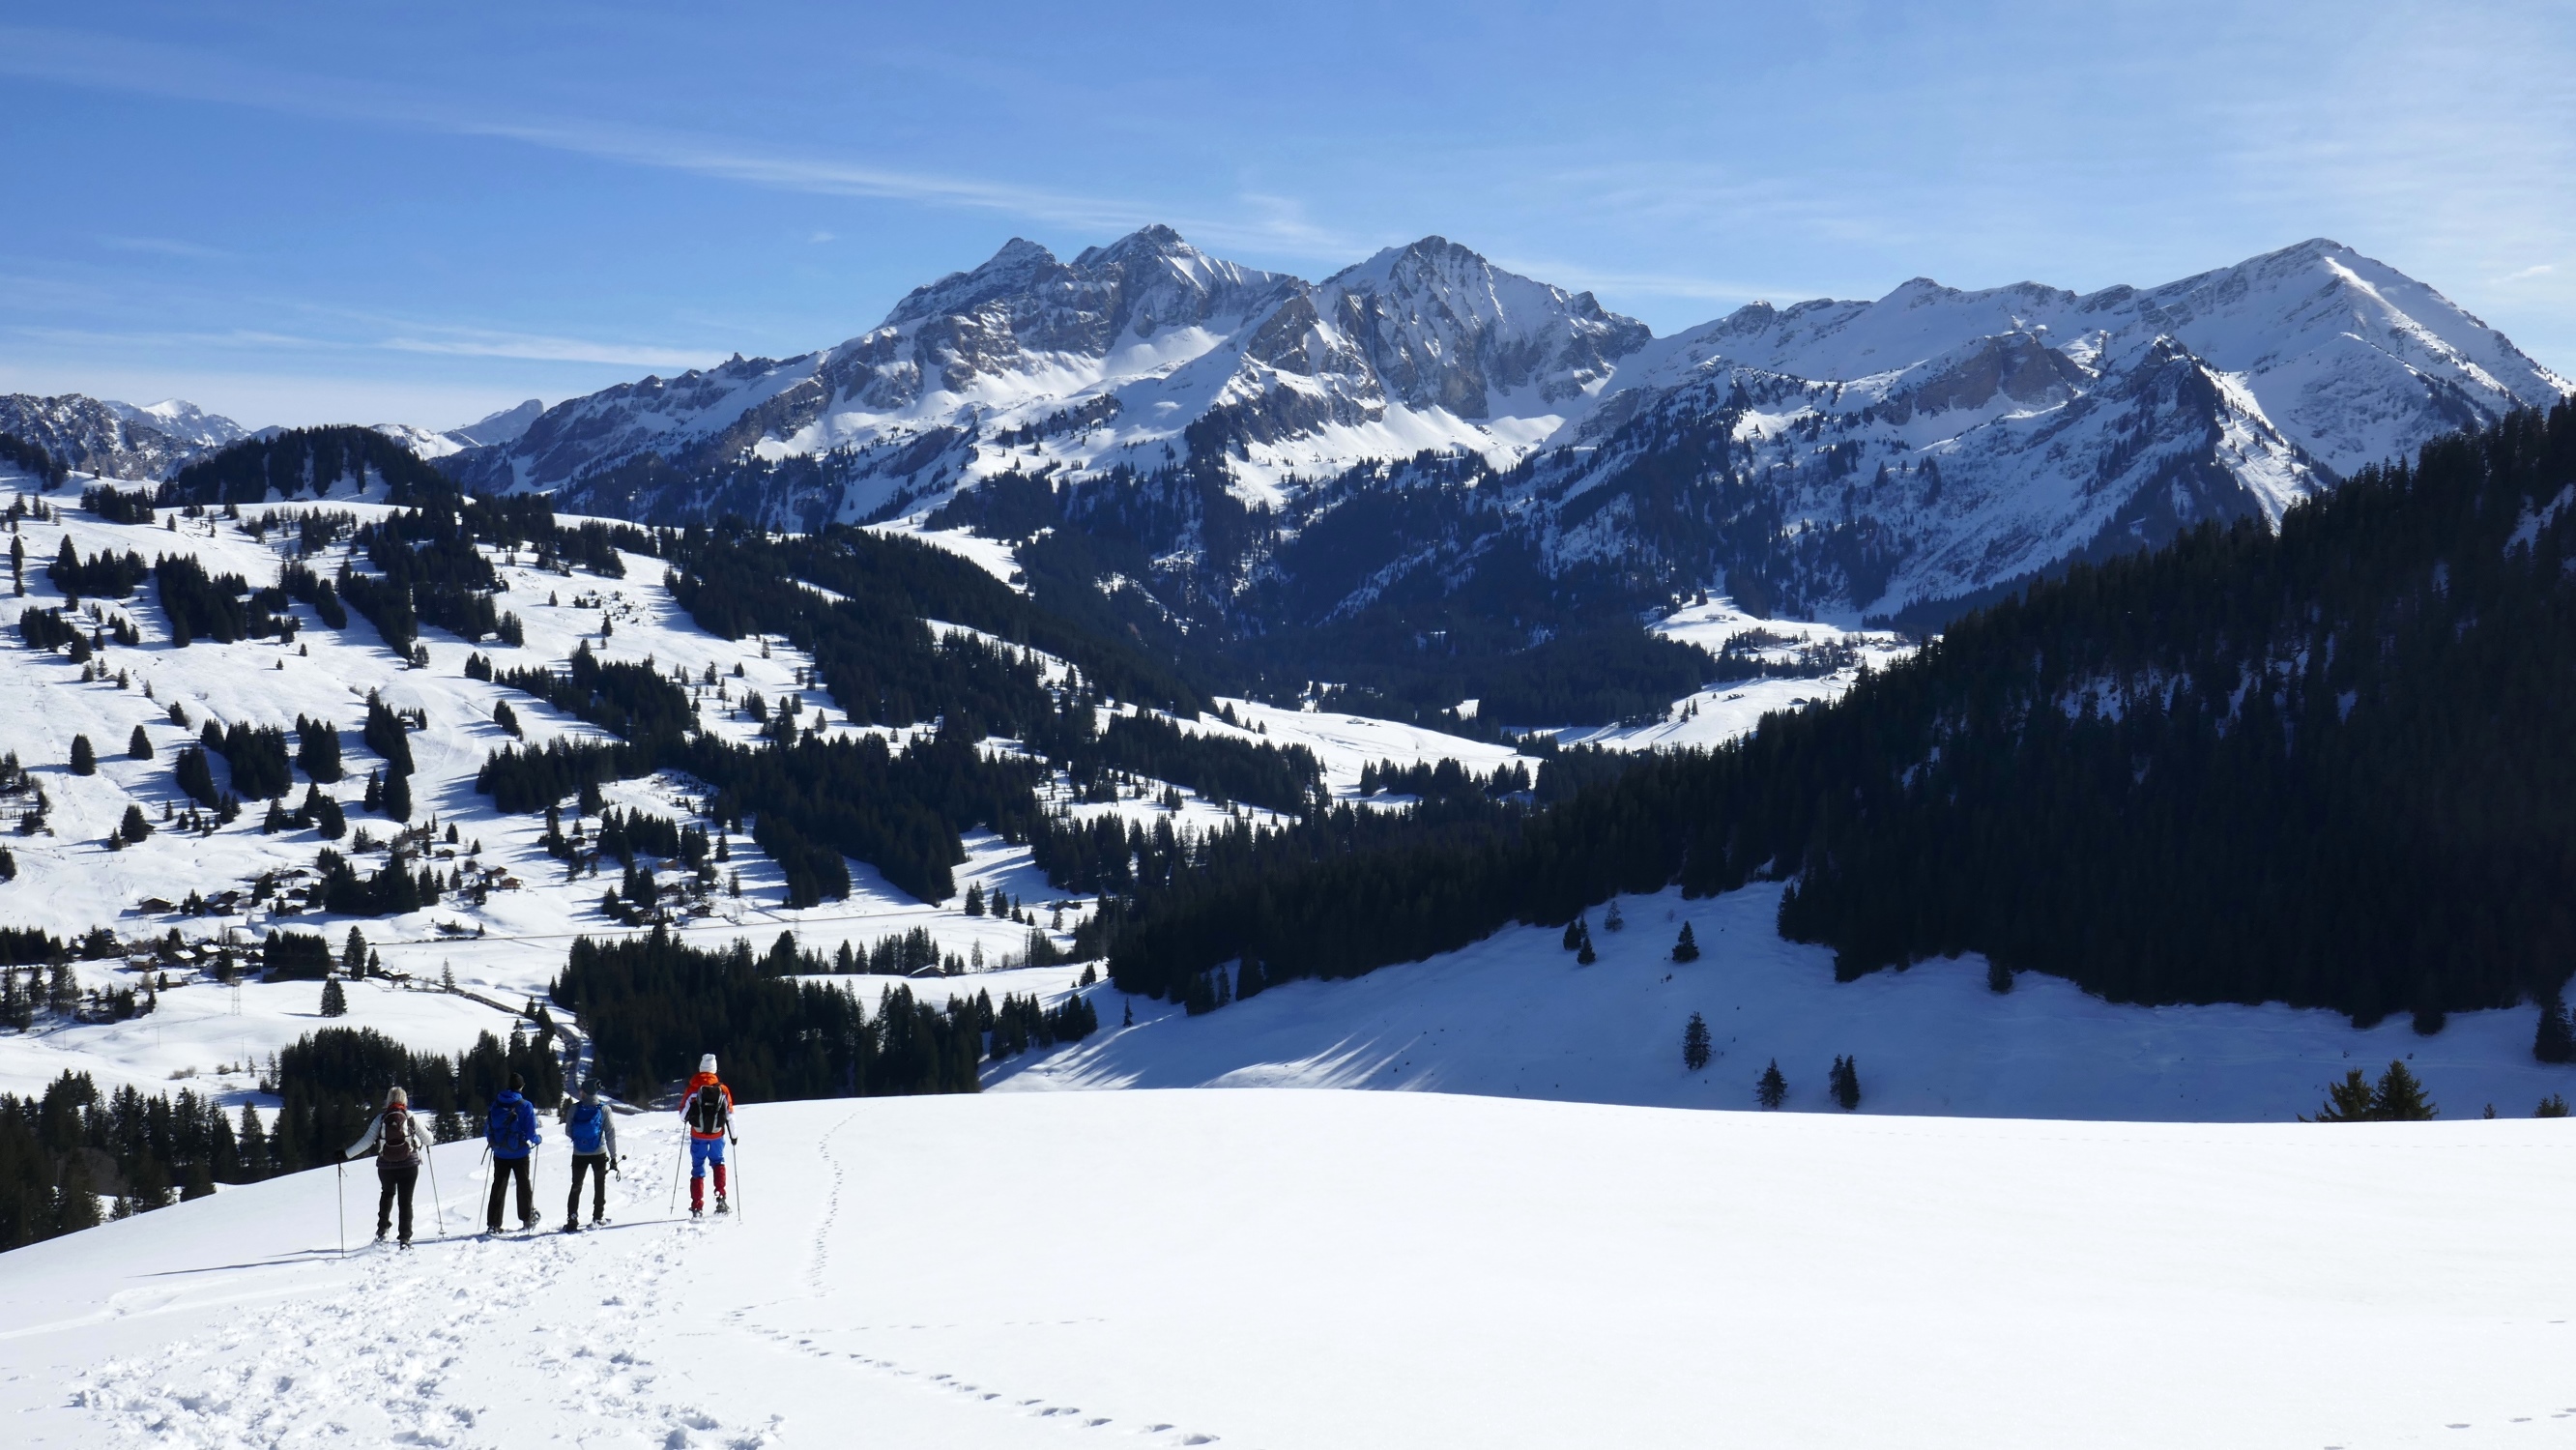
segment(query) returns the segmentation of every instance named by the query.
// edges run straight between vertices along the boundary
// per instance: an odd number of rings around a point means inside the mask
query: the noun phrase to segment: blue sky
[[[189,398],[253,424],[394,420],[449,427],[528,396],[560,397],[732,354],[794,354],[865,331],[901,293],[1027,235],[1065,255],[1159,219],[1219,256],[1312,277],[1433,231],[1671,331],[1754,299],[1879,295],[1918,273],[1955,285],[2155,283],[2326,234],[2432,283],[2564,374],[2576,360],[2576,6],[2077,4],[1062,6],[94,3],[10,10],[1,24],[0,390]]]

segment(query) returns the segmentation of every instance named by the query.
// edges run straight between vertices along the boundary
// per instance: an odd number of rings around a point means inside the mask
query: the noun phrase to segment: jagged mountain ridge
[[[164,478],[191,461],[253,435],[236,422],[175,399],[144,407],[75,394],[46,397],[16,394],[0,396],[0,431],[37,446],[67,466],[106,476],[141,479]]]
[[[2428,286],[2323,238],[2151,289],[2122,286],[2084,294],[2032,284],[1963,292],[1918,277],[1874,302],[1759,303],[1665,339],[1579,295],[1519,277],[1438,236],[1390,250],[1317,283],[1225,263],[1155,226],[1065,262],[1025,239],[902,299],[879,328],[827,351],[645,380],[557,405],[510,444],[466,450],[442,464],[470,486],[561,491],[572,506],[639,517],[682,518],[731,511],[789,526],[926,511],[974,481],[1018,471],[1076,484],[1188,466],[1214,467],[1246,502],[1275,504],[1349,468],[1433,449],[1514,481],[1512,526],[1549,575],[1616,560],[1683,587],[1723,583],[1783,611],[1889,612],[1987,592],[2072,557],[2159,541],[2192,520],[2279,512],[2373,460],[2405,454],[2441,433],[2564,396],[2571,386]],[[1710,496],[1640,505],[1640,480]],[[1243,588],[1260,570],[1234,559],[1217,569]],[[1441,552],[1399,539],[1384,563]]]
[[[1168,466],[1196,453],[1228,453],[1248,487],[1333,474],[1357,459],[1459,449],[1516,456],[1587,405],[1621,358],[1650,340],[1645,325],[1604,311],[1593,298],[1522,279],[1439,237],[1385,252],[1318,285],[1213,259],[1159,226],[1061,262],[1038,244],[1016,239],[981,266],[918,289],[895,305],[882,326],[832,349],[782,361],[738,358],[673,380],[651,378],[558,405],[508,448],[462,454],[447,466],[469,485],[602,492],[602,480],[648,457],[681,472],[720,472],[743,463],[818,456],[836,494],[824,517],[858,517],[929,497],[933,489],[1022,465],[1089,473]],[[788,516],[816,517],[811,498]]]

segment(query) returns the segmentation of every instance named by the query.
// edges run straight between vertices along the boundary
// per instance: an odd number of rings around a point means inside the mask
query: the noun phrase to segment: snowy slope
[[[161,514],[180,528],[109,524],[65,503],[86,479],[49,495],[60,517],[20,526],[30,557],[27,598],[0,597],[0,750],[26,762],[51,804],[47,834],[0,838],[18,862],[17,879],[0,883],[0,925],[40,928],[68,940],[99,926],[115,931],[132,953],[76,966],[83,989],[159,988],[159,1011],[123,1024],[40,1022],[26,1035],[0,1031],[0,1091],[29,1091],[69,1068],[157,1092],[179,1083],[238,1097],[249,1092],[258,1060],[318,1026],[319,983],[246,983],[237,994],[213,981],[220,946],[250,951],[273,928],[321,932],[337,947],[355,924],[398,981],[353,988],[348,1026],[377,1026],[420,1048],[460,1049],[484,1029],[506,1037],[512,1016],[466,999],[400,989],[435,985],[450,970],[462,986],[512,1006],[546,989],[574,936],[622,933],[596,906],[611,880],[573,876],[540,846],[541,818],[502,815],[472,789],[476,769],[508,736],[492,721],[495,704],[510,703],[529,742],[602,733],[526,695],[464,676],[466,658],[480,651],[505,669],[565,661],[580,646],[606,658],[716,668],[722,687],[700,687],[707,729],[748,742],[760,727],[734,706],[748,689],[780,704],[803,698],[807,722],[836,734],[860,728],[794,681],[813,662],[782,641],[724,640],[702,632],[663,588],[660,560],[627,555],[625,578],[551,573],[503,556],[500,605],[523,620],[525,646],[465,642],[425,627],[428,668],[409,668],[359,615],[334,632],[299,603],[296,645],[256,639],[173,648],[151,583],[124,601],[84,601],[135,626],[139,647],[105,642],[91,681],[65,656],[26,649],[15,628],[19,611],[62,604],[44,569],[67,535],[80,552],[189,553],[211,571],[271,582],[295,537],[291,526],[262,543],[243,527],[267,512],[290,518],[311,505],[246,508],[244,523]],[[358,920],[237,900],[231,910],[193,917],[146,904],[246,890],[264,872],[297,886],[327,845],[372,872],[396,826],[360,807],[373,759],[358,739],[370,690],[394,708],[423,710],[428,726],[412,733],[414,822],[456,827],[458,843],[426,842],[425,862],[489,887],[406,915]],[[291,726],[300,714],[338,724],[348,777],[328,790],[346,809],[352,835],[331,843],[311,829],[262,834],[262,802],[211,836],[184,831],[163,814],[190,806],[174,785],[171,762],[207,722]],[[782,906],[779,870],[743,835],[730,844],[743,895],[721,888],[675,930],[709,948],[747,936],[763,949],[783,930],[823,953],[926,927],[944,952],[997,963],[1026,951],[1027,927],[912,898],[853,861],[851,898],[794,911]],[[1068,932],[1089,904],[1049,887],[1028,864],[1028,850],[977,834],[956,876],[1050,907],[1063,901]],[[704,788],[668,774],[606,787],[607,803],[686,821]],[[113,852],[104,843],[132,804],[158,827],[147,841]],[[87,735],[99,756],[97,775],[74,777],[66,765],[74,735]],[[138,725],[154,748],[152,760],[128,760],[124,747]],[[326,507],[373,518],[384,504],[333,498]],[[328,575],[349,547],[344,543],[312,563]],[[174,929],[184,944],[176,954],[148,948]],[[380,843],[373,854],[352,854],[360,829]],[[166,712],[175,702],[192,722],[183,729]],[[850,979],[872,999],[882,980]],[[0,479],[0,508],[17,481]],[[307,784],[298,771],[289,806]]]
[[[32,1446],[372,1443],[693,1447],[1178,1445],[1512,1447],[1721,1444],[1926,1448],[2568,1444],[2565,1200],[2576,1187],[2565,1122],[2217,1127],[1683,1113],[1449,1096],[1280,1092],[925,1098],[748,1106],[741,1222],[667,1223],[671,1126],[624,1119],[627,1165],[604,1232],[337,1254],[332,1172],[278,1179],[16,1252],[0,1285],[8,1370],[0,1398],[13,1443]],[[437,1155],[450,1228],[477,1185],[471,1149]],[[552,1143],[538,1157],[543,1212],[562,1211],[563,1164]],[[346,1188],[358,1237],[368,1229],[364,1168]]]
[[[1602,910],[1588,914],[1600,962],[1584,968],[1561,945],[1561,929],[1513,926],[1463,950],[1346,981],[1294,981],[1195,1018],[1168,1004],[1135,998],[1127,1027],[1114,992],[1097,999],[1104,1028],[1094,1039],[998,1069],[990,1085],[1001,1090],[1216,1087],[1326,1087],[1457,1093],[1668,1107],[1749,1109],[1755,1080],[1774,1059],[1790,1082],[1789,1111],[1835,1113],[1825,1078],[1835,1057],[1855,1058],[1864,1092],[1860,1113],[2103,1120],[2283,1122],[2317,1110],[2329,1081],[2406,1058],[2448,1117],[2526,1116],[2550,1093],[2576,1093],[2576,1069],[2531,1059],[2536,1007],[2454,1015],[2438,1037],[2419,1037],[2401,1020],[2360,1031],[2335,1012],[2232,1006],[2142,1008],[2101,1002],[2060,979],[2024,973],[2008,995],[1990,992],[1983,958],[1937,961],[1837,984],[1830,950],[1783,941],[1775,930],[1780,887],[1760,884],[1719,898],[1686,902],[1675,892],[1621,899],[1625,930],[1607,930]],[[1694,1011],[1712,1027],[1714,1058],[1704,1071],[1685,1070],[1680,1042]],[[1687,966],[1668,959],[1682,922],[1690,923],[1704,956]]]

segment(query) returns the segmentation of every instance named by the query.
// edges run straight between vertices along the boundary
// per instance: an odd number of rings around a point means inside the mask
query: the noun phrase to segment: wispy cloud
[[[103,236],[97,239],[100,245],[113,250],[135,253],[153,254],[192,259],[219,259],[232,255],[216,248],[182,240],[151,237]]]
[[[334,76],[266,71],[212,55],[78,30],[0,26],[0,72],[104,89],[507,140],[584,157],[805,194],[897,200],[1010,215],[1094,232],[1130,230],[1159,220],[1212,245],[1253,245],[1296,256],[1343,256],[1354,243],[1308,221],[1295,201],[1261,194],[1241,197],[1242,215],[1188,216],[1165,205],[968,175],[881,165],[862,159],[782,151],[735,138],[594,120],[516,113],[495,103],[374,83],[359,85]]]
[[[2519,270],[2491,279],[2491,285],[2501,285],[2534,279],[2552,274],[2556,269],[2553,264],[2539,264],[2525,267]]]
[[[396,336],[372,345],[388,350],[437,355],[505,358],[538,361],[598,363],[640,367],[690,369],[717,360],[707,354],[663,348],[623,345],[549,336],[482,332],[436,337]]]
[[[123,350],[139,349],[248,350],[309,353],[373,351],[579,363],[662,369],[688,369],[716,361],[718,353],[543,335],[433,327],[395,322],[386,324],[393,335],[334,338],[253,329],[120,331],[33,326],[10,329],[11,334],[37,342]]]

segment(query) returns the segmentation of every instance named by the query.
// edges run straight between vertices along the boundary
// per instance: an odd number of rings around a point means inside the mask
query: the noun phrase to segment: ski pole
[[[684,1133],[679,1142],[679,1154],[675,1159],[674,1172],[671,1191],[666,1213],[676,1214],[676,1198],[682,1169],[685,1164],[688,1152],[688,1140]]]
[[[344,1258],[346,1253],[345,1228],[345,1159],[335,1162],[335,1202],[338,1212],[339,1252]]]
[[[434,1147],[432,1152],[423,1155],[428,1159],[429,1173],[432,1180],[434,1213],[436,1217],[438,1235],[442,1240],[446,1237],[443,1216],[443,1203],[440,1197],[435,1170]]]
[[[731,1194],[736,1221],[741,1222],[744,1197],[742,1193],[743,1180],[739,1155],[739,1138],[732,1138],[728,1145],[733,1155]]]
[[[495,1214],[493,1208],[493,1164],[488,1140],[482,1155],[482,1166],[483,1180],[485,1185],[482,1202],[484,1206],[487,1228]]]

